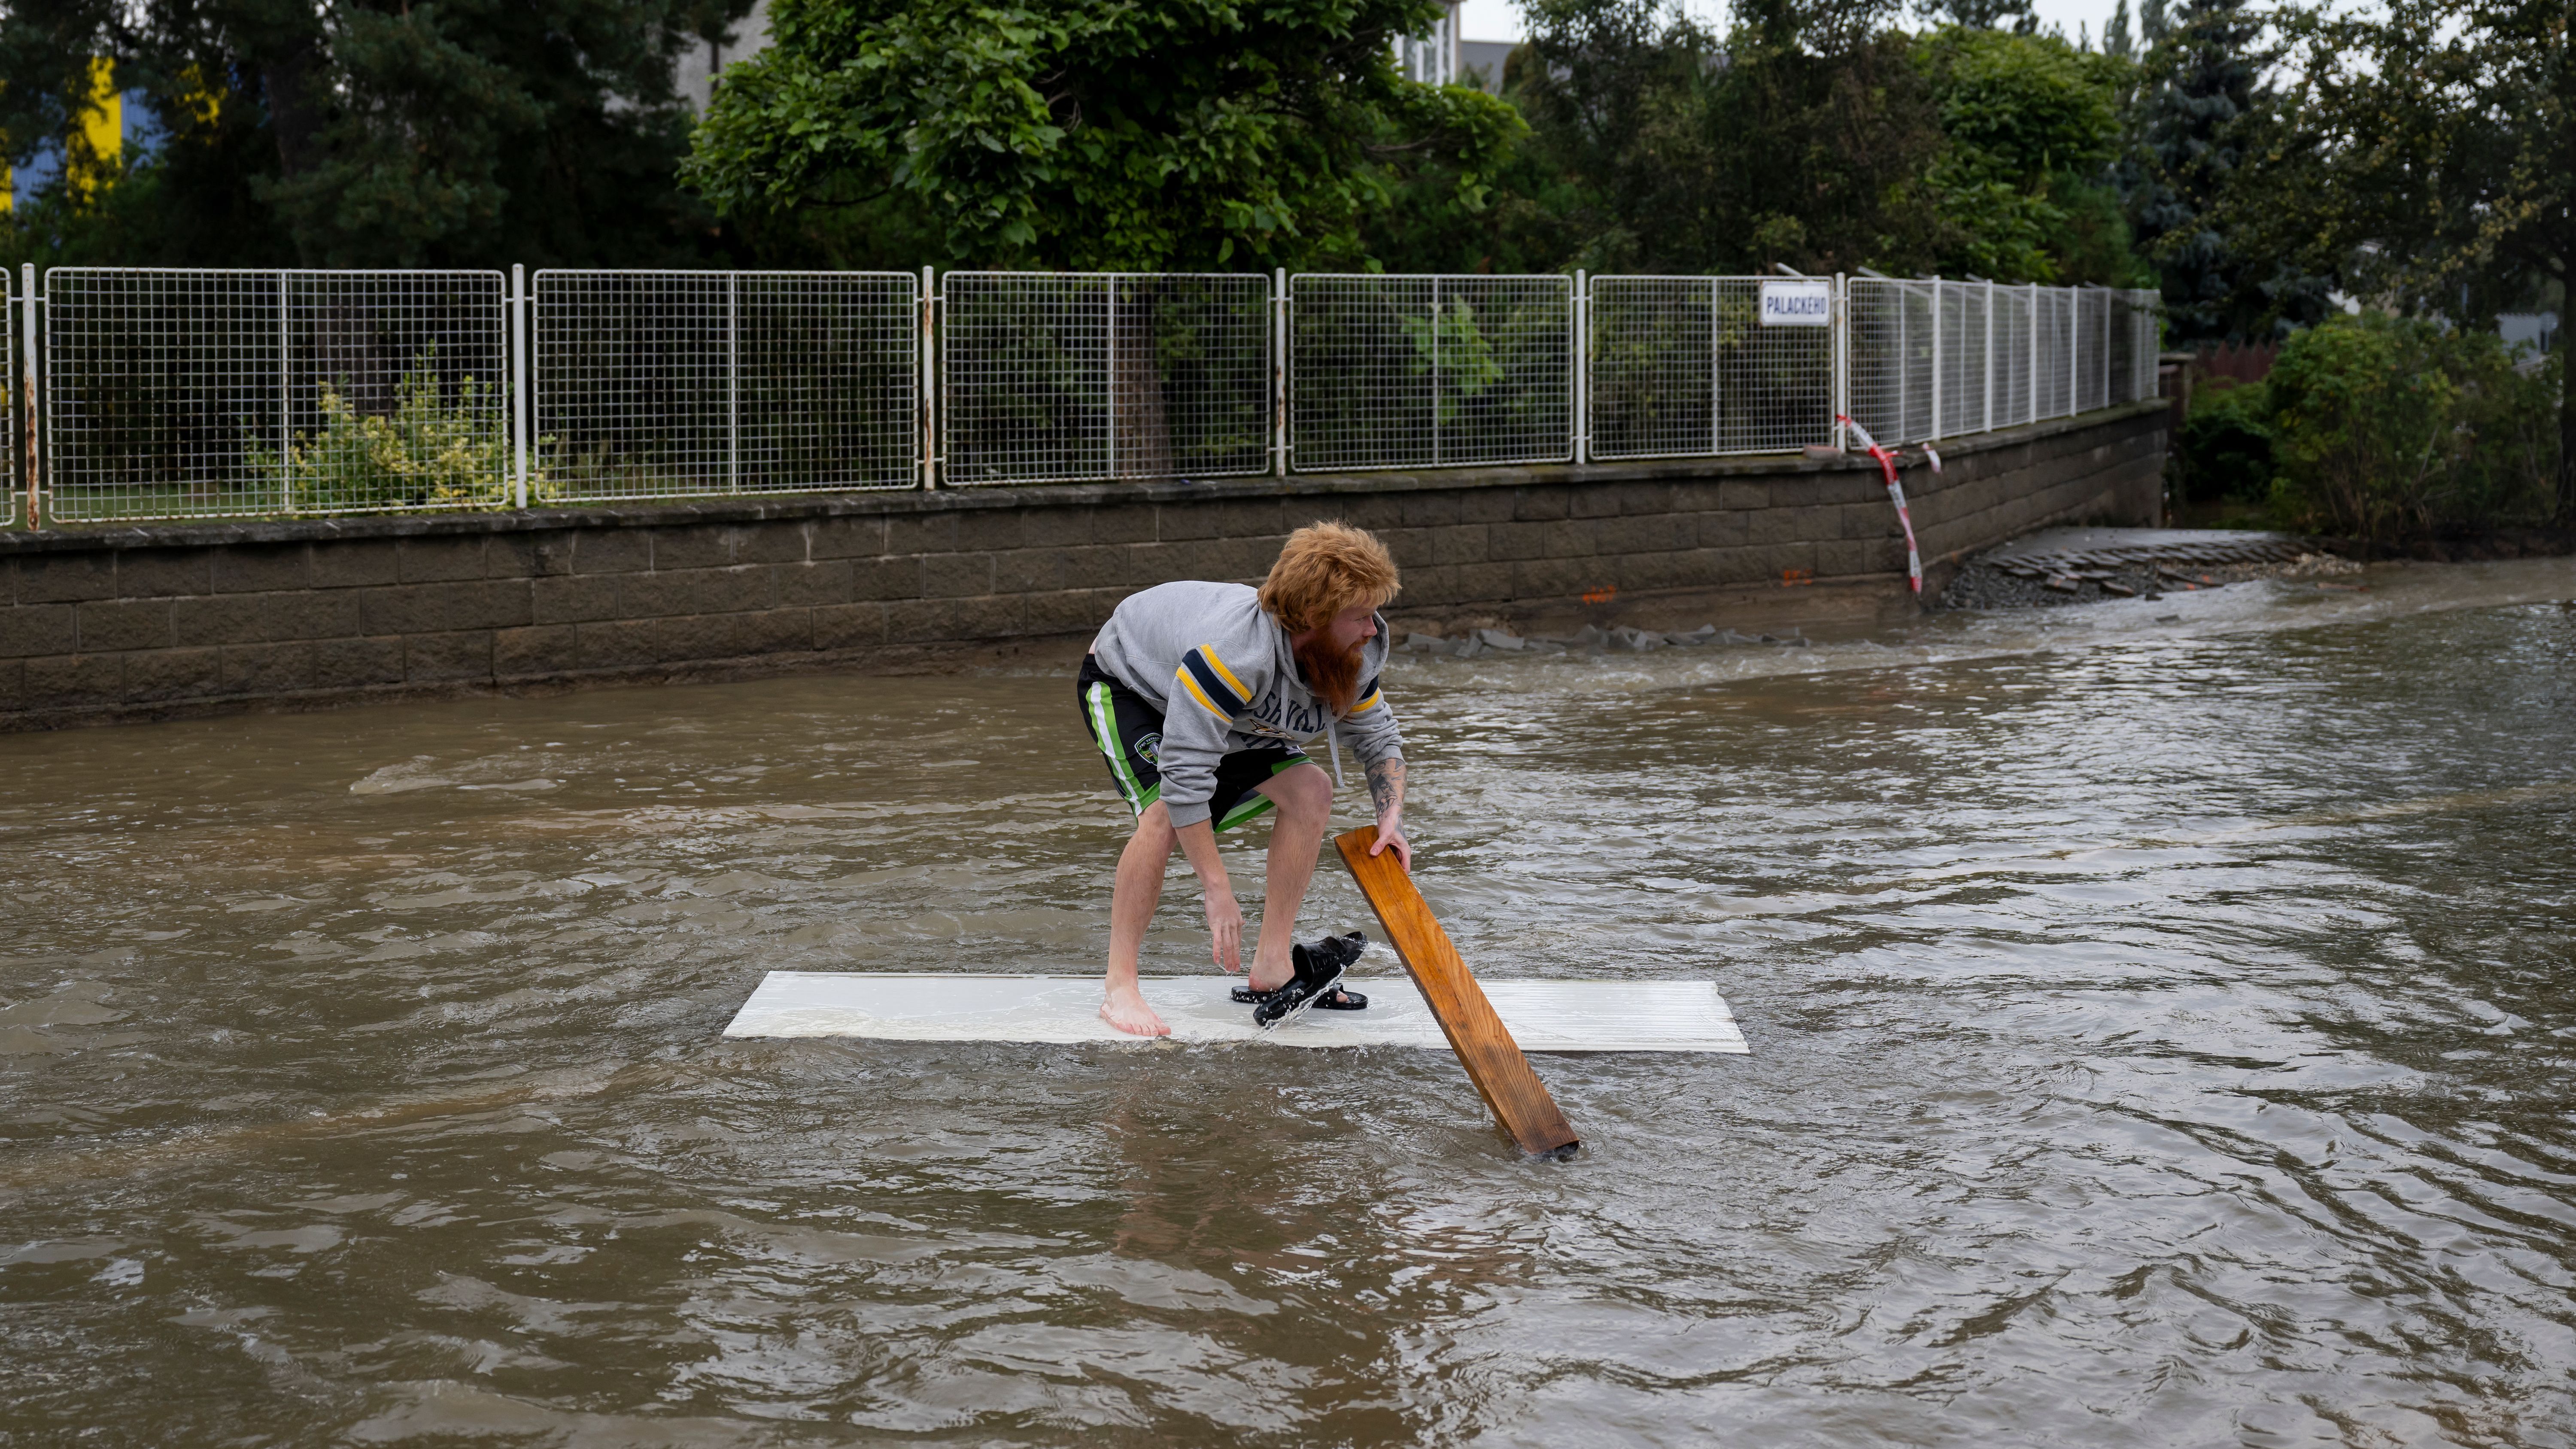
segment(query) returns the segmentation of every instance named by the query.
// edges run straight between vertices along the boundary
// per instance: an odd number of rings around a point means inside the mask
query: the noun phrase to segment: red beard
[[[1313,639],[1294,645],[1293,652],[1302,677],[1310,690],[1326,703],[1336,716],[1347,714],[1355,700],[1366,640],[1361,641],[1346,652],[1334,652],[1327,636],[1320,631]]]

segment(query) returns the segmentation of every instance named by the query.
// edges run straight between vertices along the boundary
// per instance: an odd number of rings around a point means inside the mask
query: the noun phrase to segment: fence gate
[[[940,414],[942,481],[955,486],[1129,478],[1235,476],[1270,471],[1273,426],[1273,316],[1270,278],[1243,274],[1110,274],[960,272],[941,278]]]
[[[530,501],[567,502],[724,494],[905,488],[918,484],[918,280],[905,273],[658,272],[548,269],[534,275],[533,374],[534,421],[529,454]]]
[[[66,521],[350,513],[506,506],[509,498],[508,329],[503,280],[498,272],[376,271],[234,271],[56,268],[47,273],[44,309],[44,452],[49,516]]]
[[[1994,350],[1992,365],[1995,391],[1993,425],[1997,428],[2024,425],[2032,420],[2033,375],[2032,324],[2035,288],[2021,286],[2002,286],[1992,289],[1990,301]]]
[[[1763,277],[1624,277],[1591,278],[1585,303],[1585,393],[1590,459],[1606,460],[1793,451],[1833,440],[1834,326],[1763,326],[1759,312]]]
[[[1290,449],[1294,467],[1307,471],[1570,461],[1573,456],[1575,356],[1572,279],[1562,276],[1300,275],[1291,278]]]
[[[1879,278],[1852,278],[1847,282],[1849,343],[1849,401],[1852,417],[1881,442],[1890,444],[1926,441],[1933,435],[1935,371],[1935,283]]]

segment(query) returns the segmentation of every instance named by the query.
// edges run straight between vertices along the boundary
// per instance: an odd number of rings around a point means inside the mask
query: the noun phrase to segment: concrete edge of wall
[[[1249,476],[1186,482],[1176,479],[1052,485],[1006,485],[732,497],[457,513],[352,515],[322,518],[202,522],[178,521],[0,530],[0,556],[54,552],[496,534],[758,522],[873,515],[1290,497],[1323,497],[1568,483],[1630,483],[1664,479],[1841,475],[1875,470],[1868,456],[1770,453],[1593,463]],[[1947,462],[2020,449],[2138,415],[2165,412],[2167,403],[2159,398],[1934,443]]]

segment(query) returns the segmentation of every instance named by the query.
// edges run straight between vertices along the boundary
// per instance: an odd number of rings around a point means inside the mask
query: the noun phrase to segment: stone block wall
[[[415,696],[593,679],[648,679],[727,669],[853,666],[914,660],[959,645],[1083,635],[1133,590],[1176,578],[1259,578],[1288,530],[1317,518],[1341,518],[1380,532],[1404,566],[1406,608],[1546,606],[1608,587],[1624,598],[1775,584],[1785,575],[1901,590],[1904,556],[1893,510],[1867,459],[1771,458],[823,496],[485,514],[0,533],[0,728],[24,728],[280,703]],[[2164,407],[2152,401],[1960,442],[1937,476],[1918,466],[1905,479],[1927,564],[2057,521],[2156,522],[2165,439]]]

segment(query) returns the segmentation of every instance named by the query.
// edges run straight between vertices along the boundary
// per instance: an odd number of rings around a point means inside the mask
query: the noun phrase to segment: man
[[[1276,809],[1269,852],[1264,916],[1248,979],[1254,1000],[1292,987],[1292,932],[1329,819],[1335,780],[1306,757],[1305,746],[1322,735],[1353,746],[1365,772],[1377,821],[1375,854],[1392,848],[1409,871],[1410,849],[1401,829],[1404,771],[1399,730],[1377,684],[1388,652],[1381,610],[1399,591],[1397,567],[1374,536],[1345,524],[1320,522],[1292,533],[1261,589],[1226,583],[1177,582],[1142,591],[1122,602],[1095,640],[1077,681],[1086,723],[1137,823],[1120,859],[1114,885],[1103,1019],[1120,1031],[1155,1037],[1170,1031],[1138,991],[1138,957],[1174,848],[1183,853],[1202,884],[1215,964],[1230,973],[1238,970],[1243,924],[1215,834]],[[1314,1006],[1353,1010],[1365,1001],[1335,988],[1319,991]]]

